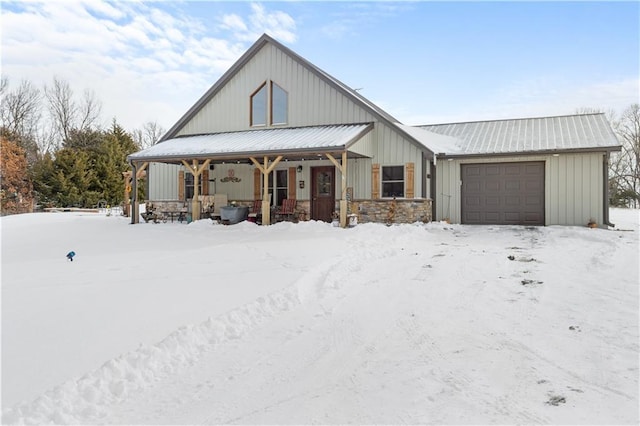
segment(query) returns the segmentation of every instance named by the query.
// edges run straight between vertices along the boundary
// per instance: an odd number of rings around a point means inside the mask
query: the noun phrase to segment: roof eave
[[[472,158],[495,157],[506,157],[540,155],[569,154],[578,153],[601,152],[606,152],[621,151],[621,146],[610,146],[606,147],[594,147],[586,148],[564,149],[538,150],[508,152],[478,153],[436,153],[437,159],[453,159]]]
[[[346,145],[337,145],[335,146],[316,148],[288,149],[257,151],[244,151],[220,153],[213,153],[191,154],[164,156],[133,157],[131,156],[127,157],[127,162],[155,162],[180,164],[184,160],[190,160],[197,159],[202,160],[211,159],[211,162],[244,160],[250,157],[262,157],[267,156],[272,157],[282,155],[294,159],[312,160],[314,156],[322,156],[328,154],[341,153],[348,150]],[[356,157],[363,158],[366,156],[348,151],[348,155],[352,158]]]
[[[418,148],[429,156],[433,157],[437,154],[421,142],[407,132],[395,123],[390,123],[396,131],[400,133],[405,137]]]

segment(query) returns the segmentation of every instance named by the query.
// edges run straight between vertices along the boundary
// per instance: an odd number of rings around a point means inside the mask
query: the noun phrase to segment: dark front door
[[[545,221],[544,210],[544,186],[545,162],[520,162],[511,163],[463,164],[461,168],[462,182],[462,224],[501,224],[544,225]]]
[[[311,167],[311,219],[331,222],[335,204],[335,168],[331,166],[324,167]]]

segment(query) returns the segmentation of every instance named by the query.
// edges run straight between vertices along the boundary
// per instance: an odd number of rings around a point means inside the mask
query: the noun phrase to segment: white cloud
[[[235,14],[231,14],[229,15],[225,15],[222,17],[221,28],[236,31],[246,32],[248,30],[244,22],[241,17]]]
[[[261,4],[252,2],[251,7],[252,12],[248,19],[249,25],[247,25],[243,19],[236,15],[224,15],[221,20],[220,28],[233,31],[235,38],[243,42],[252,42],[259,38],[262,34],[266,33],[282,42],[289,43],[293,43],[297,40],[296,31],[296,22],[289,14],[279,11],[270,12]]]
[[[249,18],[255,30],[262,31],[268,33],[279,40],[285,42],[292,43],[296,41],[296,36],[294,32],[296,28],[295,21],[286,13],[278,11],[267,13],[263,5],[254,3],[252,6],[253,13]]]
[[[213,27],[199,17],[188,15],[188,9],[181,9],[181,3],[109,2],[94,0],[79,0],[66,2],[9,3],[0,10],[0,23],[2,27],[2,72],[13,85],[25,78],[41,88],[55,77],[68,81],[78,96],[85,89],[93,89],[103,104],[103,118],[108,123],[114,116],[127,129],[139,128],[145,121],[154,120],[168,129],[246,50],[264,31],[285,42],[295,42],[295,20],[286,13],[269,10],[260,4],[251,4],[245,17],[235,14],[221,15],[219,26]]]
[[[122,11],[122,9],[117,8],[111,3],[102,1],[86,0],[82,2],[86,9],[93,11],[95,15],[98,14],[111,19],[120,19],[125,17],[125,12]]]

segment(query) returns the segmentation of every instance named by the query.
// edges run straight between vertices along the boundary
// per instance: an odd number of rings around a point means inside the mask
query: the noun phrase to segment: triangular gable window
[[[251,96],[251,115],[250,113],[251,126],[265,126],[267,123],[267,86],[264,82],[261,87],[255,92]]]
[[[287,122],[287,112],[288,96],[287,92],[274,82],[271,82],[271,125],[286,124]]]
[[[257,126],[276,125],[288,124],[288,93],[277,84],[271,81],[268,85],[265,81],[257,90],[253,92],[250,98],[250,126]]]

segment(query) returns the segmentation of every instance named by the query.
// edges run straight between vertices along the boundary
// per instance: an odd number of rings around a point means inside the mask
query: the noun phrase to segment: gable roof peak
[[[242,67],[246,64],[267,44],[271,44],[301,64],[316,76],[377,117],[382,121],[394,125],[400,122],[399,121],[354,90],[307,60],[266,33],[263,33],[249,48],[201,97],[169,130],[160,140],[160,142],[175,137],[180,130],[212,99],[221,88],[237,74]]]

